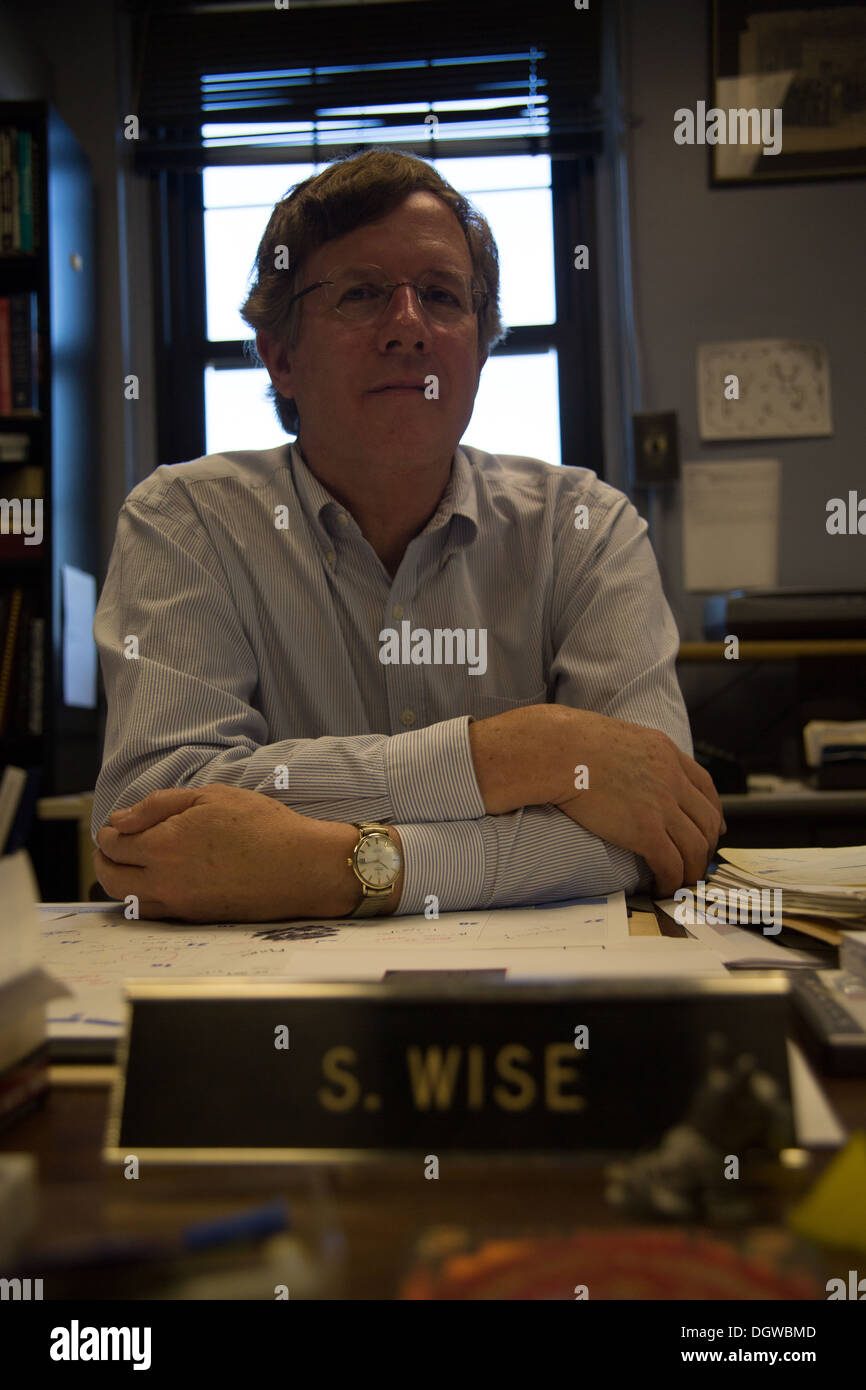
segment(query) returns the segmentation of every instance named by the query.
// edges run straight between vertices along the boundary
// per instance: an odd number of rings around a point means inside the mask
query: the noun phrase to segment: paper
[[[753,849],[731,848],[718,850],[720,857],[757,880],[780,887],[806,888],[816,892],[827,892],[830,888],[855,901],[864,895],[856,890],[866,888],[866,846],[845,846],[841,847],[813,847],[782,849]]]
[[[123,1018],[123,983],[131,979],[220,977],[234,975],[278,978],[380,978],[386,968],[471,968],[476,958],[488,969],[529,956],[550,958],[549,973],[558,976],[565,947],[581,957],[588,949],[602,950],[604,941],[625,942],[628,931],[624,893],[533,908],[443,914],[438,920],[415,917],[338,921],[203,925],[127,920],[117,906],[76,904],[42,904],[42,964],[72,988],[75,997],[49,1018],[49,1037],[79,1038],[120,1034]]]
[[[659,903],[660,907],[677,921],[684,925],[695,939],[714,952],[720,961],[735,968],[815,968],[824,964],[824,956],[781,946],[758,930],[748,931],[733,923],[721,922],[700,922],[696,920],[696,910],[693,902],[670,899]]]
[[[63,699],[67,706],[95,709],[97,702],[97,650],[93,634],[96,600],[96,581],[94,576],[67,565],[62,567],[63,620],[62,643]]]
[[[818,343],[770,339],[706,343],[697,347],[699,437],[705,440],[824,437],[832,435],[829,370],[827,351]]]
[[[847,1137],[847,1133],[828,1101],[808,1061],[797,1044],[792,1039],[787,1039],[787,1048],[795,1131],[799,1145],[806,1148],[842,1145]]]
[[[671,950],[660,949],[648,938],[635,938],[635,946],[611,948],[591,946],[515,950],[503,947],[494,951],[467,951],[455,952],[414,948],[400,953],[399,957],[380,951],[344,951],[328,953],[299,950],[290,957],[290,977],[310,981],[351,982],[379,980],[393,969],[415,971],[505,969],[509,981],[533,980],[687,978],[726,973],[716,953],[705,949],[698,942],[668,939]]]
[[[553,905],[549,904],[534,908],[509,908],[491,912],[483,926],[478,943],[481,947],[548,947],[606,945],[615,940],[628,940],[628,922],[623,893],[604,898],[575,900]]]
[[[120,901],[113,901],[105,903],[87,902],[52,903],[44,902],[36,904],[41,923],[82,914],[96,915],[102,913],[122,914],[124,907],[124,903]]]
[[[23,849],[13,854],[0,856],[0,985],[33,969],[38,963],[38,918],[36,908],[38,886],[29,857]]]
[[[687,590],[718,593],[734,589],[775,588],[778,579],[779,517],[781,465],[778,460],[733,460],[723,463],[684,462],[682,530],[684,583]]]

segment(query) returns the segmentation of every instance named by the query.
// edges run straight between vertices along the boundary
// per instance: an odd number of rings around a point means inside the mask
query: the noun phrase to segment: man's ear
[[[289,399],[293,397],[293,378],[292,363],[286,345],[264,330],[259,330],[256,335],[256,346],[259,356],[266,366],[272,383],[282,395]]]

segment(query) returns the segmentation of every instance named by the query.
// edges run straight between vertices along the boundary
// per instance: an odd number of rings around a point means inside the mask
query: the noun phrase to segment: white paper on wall
[[[684,585],[687,590],[717,593],[734,589],[773,588],[778,584],[779,517],[781,466],[779,460],[733,460],[722,463],[686,462],[683,466],[683,500],[682,523]]]
[[[697,348],[697,382],[700,437],[706,440],[832,436],[828,353],[820,344],[780,339],[702,343]]]

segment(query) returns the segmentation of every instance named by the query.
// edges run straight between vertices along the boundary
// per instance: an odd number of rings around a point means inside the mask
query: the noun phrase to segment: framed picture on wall
[[[866,176],[866,3],[786,0],[711,0],[711,77],[712,107],[696,113],[696,137],[704,136],[708,147],[711,186],[790,180]]]

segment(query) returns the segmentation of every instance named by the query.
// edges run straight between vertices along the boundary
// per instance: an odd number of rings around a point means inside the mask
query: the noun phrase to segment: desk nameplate
[[[470,977],[339,985],[231,979],[128,985],[128,1015],[106,1138],[105,1159],[122,1162],[133,1153],[143,1162],[345,1162],[412,1158],[424,1155],[537,1157],[630,1151],[655,1144],[666,1129],[684,1119],[706,1074],[711,1036],[724,1037],[731,1064],[746,1053],[775,1084],[785,1118],[780,1146],[793,1144],[786,1046],[790,1007],[787,981],[781,974],[739,975],[735,978],[509,984],[475,982]]]

